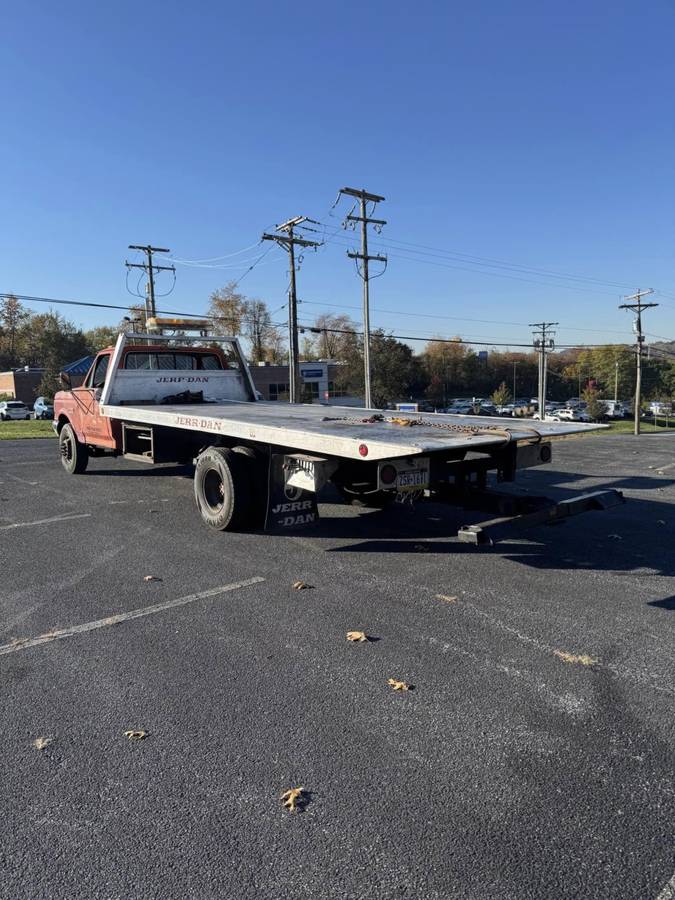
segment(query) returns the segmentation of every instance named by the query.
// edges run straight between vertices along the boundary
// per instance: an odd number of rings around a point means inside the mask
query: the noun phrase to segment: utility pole
[[[514,360],[513,365],[513,400],[515,404],[516,394],[516,369],[518,362]]]
[[[555,333],[550,331],[551,327],[560,324],[556,322],[543,322],[539,323],[531,323],[529,327],[538,329],[533,335],[533,345],[539,356],[538,385],[538,407],[540,420],[544,422],[545,416],[546,394],[547,367],[546,362],[547,351],[554,349],[554,343],[553,336]]]
[[[619,363],[617,359],[615,362],[615,384],[614,399],[615,405],[618,401],[618,381]]]
[[[643,310],[656,307],[658,303],[643,303],[641,298],[654,293],[653,289],[642,291],[638,289],[637,293],[623,299],[636,302],[626,302],[618,307],[622,309],[628,309],[635,313],[634,329],[637,341],[636,362],[636,383],[634,407],[634,435],[639,437],[640,431],[641,382],[642,378],[642,350],[644,339],[641,316]]]
[[[369,264],[371,260],[382,262],[386,270],[387,257],[382,255],[368,255],[368,237],[367,228],[368,224],[374,225],[378,231],[386,224],[386,220],[371,218],[367,216],[367,203],[373,203],[373,212],[378,202],[385,201],[384,197],[370,193],[362,189],[345,188],[340,189],[339,194],[354,197],[359,201],[360,215],[356,217],[350,213],[346,216],[346,221],[355,223],[361,222],[361,253],[347,251],[348,257],[356,260],[357,271],[363,281],[363,311],[365,408],[372,408],[370,352],[369,282]],[[359,259],[363,267],[359,269]]]
[[[272,240],[287,250],[289,257],[290,280],[289,285],[289,387],[289,403],[299,403],[298,378],[298,342],[295,246],[317,248],[321,243],[296,237],[293,228],[307,221],[315,222],[304,216],[297,216],[277,226],[275,234],[266,233],[262,234],[262,240]]]
[[[156,315],[154,286],[154,272],[165,271],[171,271],[175,273],[175,266],[160,266],[153,264],[152,257],[153,252],[160,253],[168,253],[171,251],[167,248],[160,248],[149,245],[129,245],[129,249],[139,250],[146,254],[147,260],[145,263],[130,263],[125,260],[125,264],[128,269],[135,268],[140,268],[146,270],[148,274],[148,280],[147,293],[145,305],[146,309],[146,317],[153,317]]]

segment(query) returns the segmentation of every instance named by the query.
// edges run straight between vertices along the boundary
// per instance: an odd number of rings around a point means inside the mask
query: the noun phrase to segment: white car
[[[0,401],[0,419],[4,421],[16,419],[26,420],[30,418],[30,412],[27,406],[22,401]]]
[[[553,414],[553,418],[559,421],[592,422],[591,418],[584,410],[569,408],[557,409]]]

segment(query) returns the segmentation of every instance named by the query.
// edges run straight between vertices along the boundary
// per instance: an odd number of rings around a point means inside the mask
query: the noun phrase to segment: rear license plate
[[[397,491],[402,493],[408,491],[419,490],[427,488],[429,484],[429,473],[428,469],[415,469],[399,471],[397,476],[396,485]]]

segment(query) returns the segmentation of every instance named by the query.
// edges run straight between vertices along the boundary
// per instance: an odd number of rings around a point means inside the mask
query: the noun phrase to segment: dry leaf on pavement
[[[53,742],[54,738],[40,736],[33,741],[33,745],[36,749],[41,750],[43,749]]]
[[[148,732],[141,730],[128,730],[123,733],[129,740],[133,741],[144,740],[148,736]]]
[[[565,651],[555,650],[553,654],[563,661],[572,664],[579,664],[587,667],[591,667],[597,664],[598,660],[593,658],[586,654],[576,655]]]
[[[369,637],[365,632],[361,631],[348,631],[346,635],[346,640],[353,642],[369,642]]]
[[[312,586],[300,580],[294,582],[292,587],[296,590],[300,590],[311,589]]]
[[[163,580],[160,577],[152,575],[147,575],[145,576],[144,577],[144,581],[147,582],[152,582],[159,581]]]
[[[305,801],[303,794],[304,787],[299,787],[290,789],[283,793],[280,799],[282,800],[283,804],[289,811],[294,812],[301,808]]]
[[[397,680],[393,678],[389,678],[387,682],[392,688],[395,691],[409,691],[412,686],[402,681]]]
[[[437,594],[435,598],[442,600],[446,602],[452,603],[457,602],[459,598],[456,596],[451,595]]]
[[[608,539],[619,541],[622,540],[622,536],[618,534],[611,534],[607,535]]]

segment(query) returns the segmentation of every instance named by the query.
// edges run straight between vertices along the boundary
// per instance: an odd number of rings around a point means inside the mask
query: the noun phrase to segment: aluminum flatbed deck
[[[182,404],[143,404],[101,405],[101,415],[123,421],[221,435],[310,453],[362,460],[364,456],[359,447],[367,446],[369,460],[409,457],[436,451],[481,448],[502,444],[509,437],[515,441],[530,441],[538,435],[547,440],[602,428],[594,424],[546,422],[489,417],[393,412],[346,407],[260,402],[221,401],[216,403]],[[391,419],[404,419],[422,423],[408,426],[393,423]],[[364,421],[373,416],[384,416],[385,421]]]

